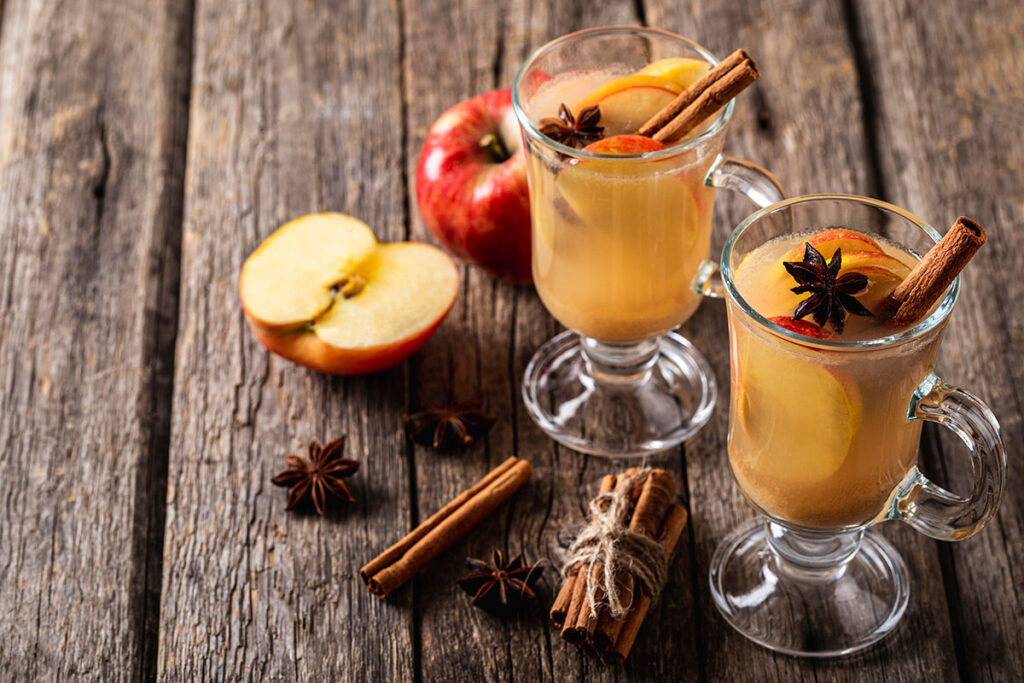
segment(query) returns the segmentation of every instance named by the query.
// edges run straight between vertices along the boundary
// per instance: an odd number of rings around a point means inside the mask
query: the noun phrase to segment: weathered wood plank
[[[408,391],[403,367],[367,378],[331,379],[270,356],[254,339],[245,324],[235,289],[241,265],[251,250],[285,220],[311,211],[341,210],[364,218],[382,239],[402,239],[405,230],[399,16],[393,3],[228,3],[200,0],[196,8],[195,60],[182,260],[182,295],[170,461],[159,666],[160,676],[178,681],[252,677],[309,680],[412,680],[414,656],[410,595],[399,596],[400,609],[381,603],[363,588],[356,571],[373,550],[403,534],[411,522],[409,478],[400,418]],[[310,438],[328,439],[348,434],[348,454],[363,463],[351,483],[357,502],[323,518],[285,513],[286,492],[269,484],[285,453],[301,451]]]
[[[722,56],[741,46],[756,58],[763,77],[740,99],[725,150],[770,167],[791,195],[829,191],[871,194],[875,187],[862,118],[856,61],[841,2],[784,1],[761,4],[723,2],[694,4],[691,12],[679,12],[675,3],[648,0],[648,22],[690,36]],[[917,680],[923,676],[955,677],[955,664],[938,556],[932,543],[891,524],[881,530],[903,552],[913,579],[911,603],[897,633],[889,641],[859,657],[826,662],[803,661],[770,653],[742,639],[720,618],[708,592],[707,567],[716,545],[737,523],[754,515],[743,500],[729,473],[726,450],[729,364],[724,306],[708,301],[682,330],[707,354],[719,378],[720,392],[717,411],[708,427],[687,446],[686,457],[698,570],[702,669],[712,680],[799,680],[823,678],[842,680],[859,678],[866,667],[896,680]],[[713,245],[718,249],[734,224],[752,210],[747,200],[719,192],[719,213]]]
[[[913,2],[874,2],[858,4],[859,23],[876,87],[872,119],[878,130],[878,149],[888,199],[911,210],[943,231],[962,213],[978,219],[988,230],[989,242],[966,271],[959,307],[951,316],[938,369],[946,379],[973,392],[989,403],[1000,421],[1010,460],[1005,496],[998,516],[974,540],[943,546],[958,653],[963,677],[976,680],[1018,680],[1024,677],[1024,507],[1024,476],[1018,455],[1024,437],[1024,369],[1019,361],[1024,342],[1024,327],[1018,301],[1024,289],[1018,274],[1024,270],[1024,189],[1022,178],[1024,103],[1024,7],[1019,2],[990,0],[969,5],[953,1],[929,3],[925,21]],[[941,451],[924,469],[964,493],[973,475],[962,445],[943,434]]]
[[[559,330],[532,290],[498,284],[476,269],[466,268],[464,289],[448,321],[411,363],[414,404],[445,400],[451,390],[461,400],[482,396],[489,410],[501,418],[486,442],[456,456],[415,448],[417,501],[420,518],[429,514],[495,464],[514,452],[534,465],[534,482],[509,504],[424,572],[415,584],[422,645],[422,680],[592,680],[628,679],[693,680],[698,674],[692,619],[679,617],[694,612],[688,542],[680,543],[670,585],[658,607],[648,617],[647,631],[627,665],[620,669],[605,666],[562,642],[544,615],[558,587],[559,552],[567,539],[560,528],[584,520],[587,501],[595,494],[600,477],[625,466],[558,448],[531,422],[520,399],[520,385],[526,364],[536,348]],[[494,88],[510,86],[516,71],[533,49],[558,36],[587,26],[638,22],[633,3],[508,3],[464,2],[459,4],[406,2],[406,55],[405,60],[409,139],[407,172],[411,188],[417,157],[428,127],[444,109],[474,94]],[[494,547],[549,562],[541,588],[541,606],[507,623],[472,607],[454,581],[462,573],[464,556],[486,557]],[[411,196],[412,238],[433,240],[417,213]],[[681,460],[678,453],[657,459],[674,473],[683,491]],[[448,44],[439,50],[436,28],[445,25]]]
[[[191,21],[189,3],[148,0],[60,2],[43,0],[4,4],[0,45],[0,400],[0,613],[0,678],[7,680],[55,680],[69,678],[124,680],[150,675],[162,536],[163,481],[170,414],[170,384],[175,323]]]

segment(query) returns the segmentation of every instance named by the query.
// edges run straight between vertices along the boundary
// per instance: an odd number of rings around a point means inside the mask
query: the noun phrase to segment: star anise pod
[[[473,558],[467,558],[466,563],[473,573],[458,579],[458,584],[464,591],[472,596],[472,604],[494,613],[507,615],[522,608],[526,600],[536,598],[533,587],[541,575],[542,569],[539,564],[525,565],[521,556],[517,556],[507,563],[502,552],[494,549],[491,563]]]
[[[830,322],[835,333],[842,334],[848,312],[863,316],[874,316],[853,295],[864,289],[868,283],[868,277],[861,273],[849,272],[837,278],[842,266],[841,248],[836,250],[831,260],[827,264],[822,254],[806,241],[803,261],[782,263],[799,285],[790,290],[796,294],[811,293],[810,297],[801,301],[791,317],[796,321],[810,314],[818,325],[823,327],[826,322]]]
[[[346,437],[342,437],[322,446],[314,439],[308,447],[308,459],[295,455],[286,456],[287,469],[274,476],[271,482],[276,485],[290,487],[286,510],[291,510],[310,497],[318,514],[323,516],[328,497],[354,502],[352,495],[342,480],[356,472],[360,464],[356,461],[341,457]]]
[[[556,141],[573,148],[582,147],[603,137],[604,128],[598,125],[601,115],[599,105],[591,105],[581,110],[576,117],[564,103],[559,106],[558,118],[550,117],[543,118],[540,122],[540,132]]]
[[[451,404],[438,408],[429,408],[404,416],[406,430],[410,438],[417,443],[440,450],[449,450],[457,446],[469,446],[477,439],[487,434],[496,421],[495,417],[481,411],[482,401]]]

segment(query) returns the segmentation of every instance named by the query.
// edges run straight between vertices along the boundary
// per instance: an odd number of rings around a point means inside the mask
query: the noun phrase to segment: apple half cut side
[[[396,365],[418,350],[439,326],[454,303],[460,281],[453,259],[432,245],[408,242],[380,244],[367,224],[345,214],[323,213],[301,217],[280,227],[245,261],[238,286],[245,315],[257,339],[269,350],[289,360],[321,372],[344,375],[372,373]]]

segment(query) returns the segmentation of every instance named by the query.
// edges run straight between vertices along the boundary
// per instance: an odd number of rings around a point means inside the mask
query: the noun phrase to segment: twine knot
[[[656,599],[667,578],[668,561],[661,546],[650,536],[629,529],[631,506],[630,492],[634,484],[650,474],[652,468],[645,468],[620,481],[614,492],[599,495],[590,501],[591,520],[569,548],[568,557],[562,572],[567,577],[572,567],[589,568],[587,572],[586,594],[591,616],[596,618],[600,605],[606,605],[612,618],[618,619],[625,615],[633,600],[633,594],[625,605],[616,587],[616,577],[620,571],[626,570],[632,574],[636,581],[652,600]]]

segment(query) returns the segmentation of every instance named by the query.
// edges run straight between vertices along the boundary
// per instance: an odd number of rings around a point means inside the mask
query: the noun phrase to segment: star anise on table
[[[318,514],[324,515],[328,498],[354,502],[352,495],[342,480],[354,474],[360,465],[357,461],[341,457],[346,437],[342,437],[322,446],[314,439],[308,447],[308,458],[290,454],[285,457],[288,468],[272,478],[272,483],[279,486],[290,487],[286,510],[291,510],[307,499],[311,499]]]
[[[591,105],[581,110],[576,117],[564,103],[559,106],[558,118],[550,117],[543,118],[540,122],[540,132],[550,138],[569,147],[582,147],[603,137],[604,128],[598,125],[601,115],[599,105]]]
[[[538,564],[530,565],[524,564],[521,556],[517,556],[507,563],[501,550],[493,550],[491,563],[473,558],[466,558],[466,564],[473,572],[457,580],[458,584],[464,591],[472,596],[472,604],[493,613],[507,615],[522,608],[526,600],[537,598],[533,588],[542,573],[542,567]]]
[[[842,266],[841,249],[837,249],[828,264],[820,252],[808,242],[805,242],[805,253],[802,261],[782,263],[799,285],[790,290],[796,294],[811,293],[810,297],[801,301],[791,317],[796,321],[810,314],[821,328],[829,321],[837,335],[843,332],[848,312],[862,316],[873,316],[872,312],[862,305],[853,295],[866,288],[869,279],[863,273],[851,272],[838,276]]]
[[[440,450],[449,450],[458,446],[468,446],[488,433],[496,421],[496,418],[482,411],[482,401],[454,403],[441,407],[429,408],[404,416],[406,430],[410,438],[417,443]]]

